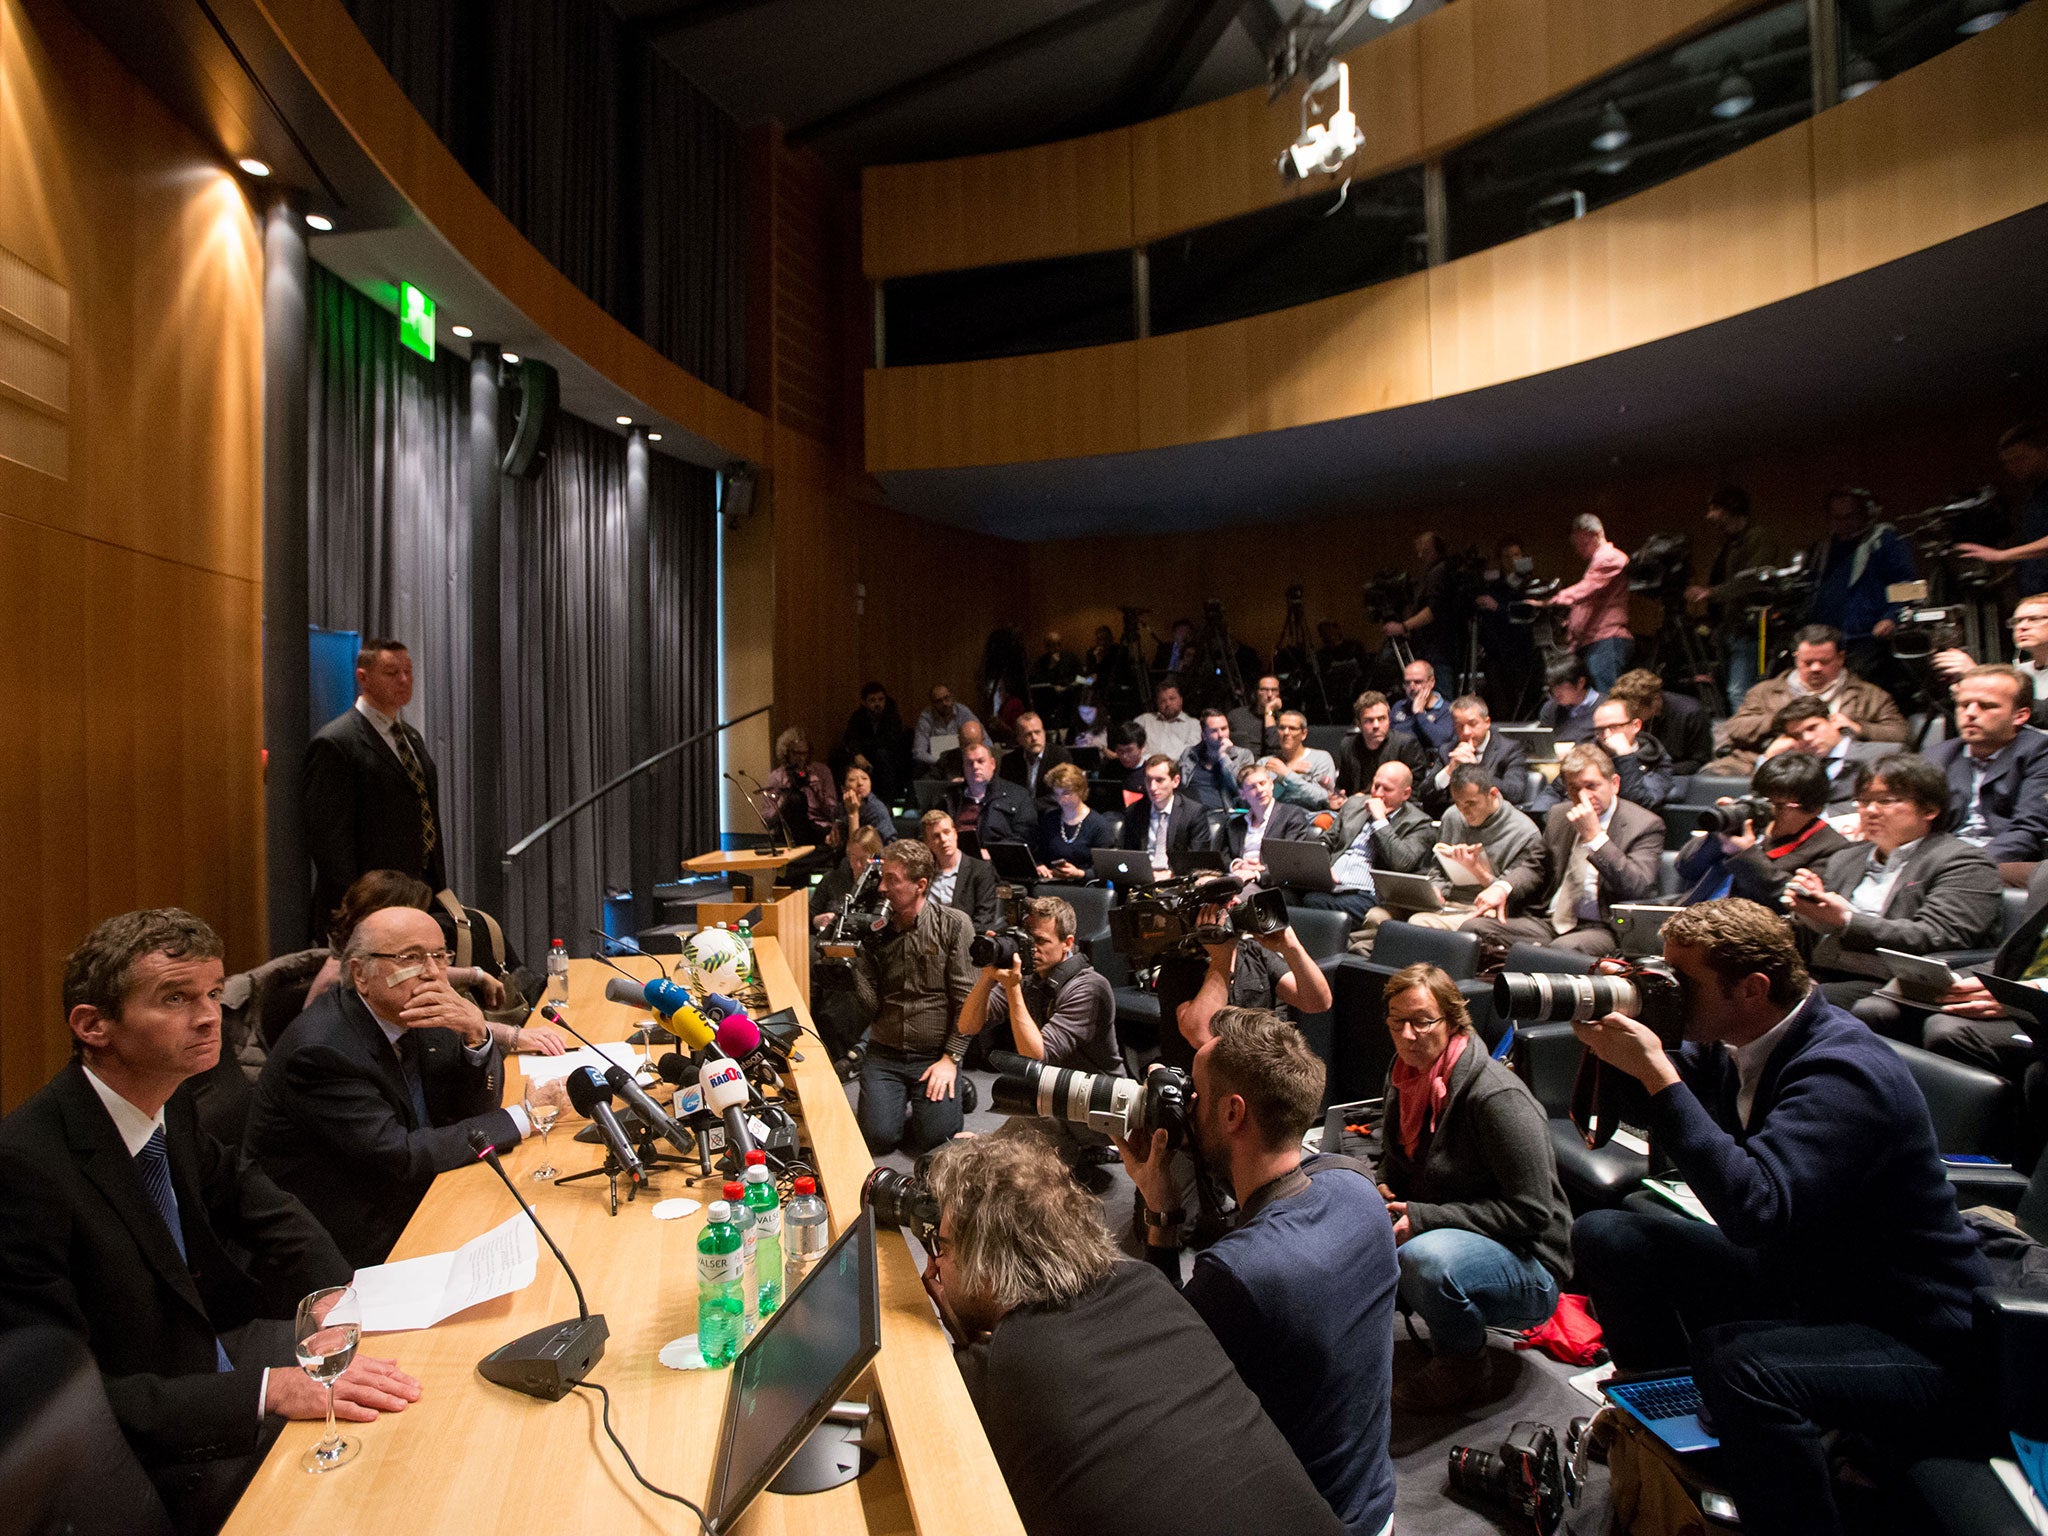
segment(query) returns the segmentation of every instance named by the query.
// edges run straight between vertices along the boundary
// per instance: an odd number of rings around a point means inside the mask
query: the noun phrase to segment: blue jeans
[[[1559,1293],[1557,1282],[1538,1261],[1520,1258],[1492,1238],[1460,1228],[1438,1228],[1410,1237],[1398,1250],[1400,1274],[1398,1293],[1402,1307],[1420,1316],[1428,1328],[1432,1350],[1439,1355],[1472,1357],[1484,1348],[1487,1326],[1529,1328],[1546,1321],[1556,1309]]]
[[[1632,637],[1619,637],[1594,642],[1583,648],[1582,657],[1593,685],[1603,696],[1610,690],[1615,679],[1625,670],[1634,642]]]
[[[941,1144],[963,1129],[964,1118],[957,1085],[951,1096],[935,1101],[928,1099],[921,1074],[940,1058],[938,1054],[914,1055],[871,1042],[860,1073],[857,1121],[871,1154],[881,1155],[908,1141],[908,1150],[918,1154]],[[906,1138],[906,1110],[910,1120]]]
[[[1726,695],[1731,714],[1739,711],[1747,693],[1760,679],[1757,657],[1757,640],[1753,631],[1727,637],[1725,654],[1727,663]]]

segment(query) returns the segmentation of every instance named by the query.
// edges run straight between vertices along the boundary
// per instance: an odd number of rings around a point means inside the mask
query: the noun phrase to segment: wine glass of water
[[[538,1181],[555,1178],[561,1172],[552,1164],[548,1149],[548,1135],[559,1114],[559,1107],[556,1103],[537,1101],[530,1092],[523,1103],[530,1125],[540,1133],[543,1145],[543,1166],[533,1171],[531,1178]]]
[[[360,1309],[355,1291],[349,1286],[320,1289],[306,1296],[298,1306],[295,1324],[297,1362],[311,1378],[327,1389],[326,1436],[299,1459],[305,1471],[319,1473],[342,1466],[356,1457],[362,1442],[341,1435],[336,1425],[333,1402],[334,1384],[351,1364],[360,1339]]]

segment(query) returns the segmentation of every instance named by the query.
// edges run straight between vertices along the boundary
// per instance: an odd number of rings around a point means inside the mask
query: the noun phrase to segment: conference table
[[[466,1310],[426,1331],[366,1335],[361,1353],[393,1359],[422,1382],[422,1398],[401,1413],[344,1429],[363,1444],[354,1462],[317,1476],[298,1469],[298,1457],[324,1434],[321,1421],[288,1424],[225,1527],[229,1536],[268,1536],[287,1531],[394,1536],[414,1532],[504,1533],[508,1536],[695,1532],[694,1516],[638,1486],[602,1430],[597,1395],[579,1390],[547,1403],[486,1382],[474,1369],[479,1358],[527,1331],[577,1314],[572,1285],[542,1243],[535,1281],[517,1293]],[[694,1166],[661,1168],[636,1199],[611,1216],[603,1177],[565,1186],[529,1177],[542,1164],[540,1139],[531,1136],[502,1161],[578,1271],[592,1312],[603,1313],[611,1338],[589,1379],[610,1389],[613,1428],[653,1483],[705,1502],[730,1371],[674,1371],[656,1359],[664,1344],[696,1331],[696,1240],[719,1184],[699,1182]],[[1021,1526],[901,1232],[880,1232],[881,1352],[851,1395],[880,1403],[890,1451],[856,1481],[817,1495],[758,1497],[736,1528],[756,1536],[914,1532],[921,1536],[1021,1536]],[[791,1073],[836,1235],[858,1214],[862,1182],[873,1165],[825,1049],[807,1034]],[[391,1255],[393,1260],[450,1250],[502,1223],[518,1209],[502,1183],[481,1164],[439,1176]],[[602,997],[611,970],[595,960],[571,961],[568,1018],[593,1040],[621,1040],[647,1016]],[[773,1008],[793,1007],[807,1026],[809,1014],[777,938],[757,938],[757,964]],[[567,1174],[602,1165],[602,1148],[573,1139],[583,1122],[565,1113],[548,1142],[554,1165]],[[654,1204],[679,1195],[701,1203],[683,1219],[656,1220]],[[507,1103],[524,1092],[516,1060],[508,1073]],[[651,962],[627,960],[625,965],[651,975]]]

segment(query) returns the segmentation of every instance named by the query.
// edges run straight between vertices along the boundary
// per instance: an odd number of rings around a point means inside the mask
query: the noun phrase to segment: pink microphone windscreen
[[[733,1013],[727,1015],[717,1027],[717,1042],[720,1049],[735,1060],[742,1059],[757,1049],[762,1041],[759,1027],[743,1013]]]

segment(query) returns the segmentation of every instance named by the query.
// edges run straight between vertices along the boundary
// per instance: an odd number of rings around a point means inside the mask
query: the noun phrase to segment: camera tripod
[[[1203,704],[1213,702],[1207,697],[1213,684],[1220,684],[1230,705],[1247,706],[1250,696],[1246,689],[1236,660],[1235,647],[1228,630],[1221,600],[1212,598],[1205,601],[1203,625],[1194,642],[1198,673],[1202,680]]]
[[[1310,642],[1305,617],[1302,586],[1297,585],[1287,589],[1285,618],[1274,652],[1275,670],[1280,673],[1281,659],[1292,647],[1300,658],[1299,671],[1306,674],[1306,680],[1313,690],[1299,689],[1305,705],[1312,698],[1318,707],[1317,720],[1332,719],[1332,707],[1318,657]],[[1284,688],[1290,680],[1286,673],[1280,679]],[[1287,673],[1296,673],[1296,668],[1289,668]]]
[[[1133,690],[1132,697],[1139,709],[1148,707],[1154,693],[1150,670],[1145,651],[1145,634],[1148,628],[1143,622],[1147,609],[1131,605],[1121,605],[1122,624],[1119,644],[1126,658],[1128,677]]]
[[[1668,686],[1674,683],[1674,672],[1700,704],[1709,721],[1725,715],[1725,697],[1717,681],[1716,659],[1708,650],[1687,617],[1683,595],[1659,597],[1661,620],[1659,630],[1647,640],[1645,666],[1659,675]]]

